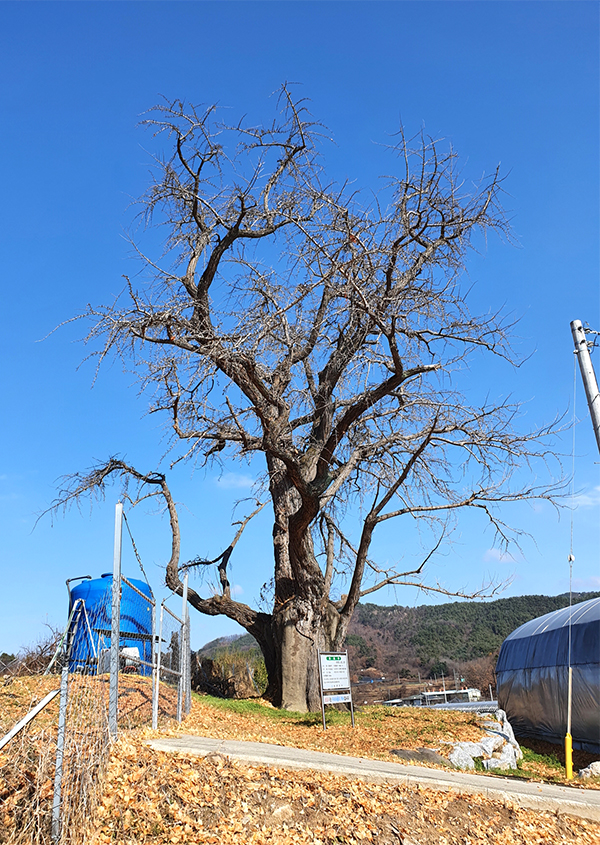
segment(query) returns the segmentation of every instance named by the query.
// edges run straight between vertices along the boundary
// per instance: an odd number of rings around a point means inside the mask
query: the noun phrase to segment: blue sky
[[[524,425],[547,421],[562,411],[572,414],[573,358],[569,322],[576,317],[600,330],[598,207],[598,3],[542,2],[302,2],[0,3],[0,125],[3,201],[0,207],[0,238],[3,310],[0,377],[3,400],[0,477],[1,571],[0,651],[12,651],[42,635],[44,623],[65,624],[67,577],[110,570],[114,500],[33,525],[53,497],[57,478],[118,452],[145,469],[158,466],[164,451],[164,432],[156,417],[144,417],[144,401],[118,364],[106,364],[93,384],[94,363],[84,361],[83,324],[71,323],[48,335],[91,303],[107,303],[122,289],[122,276],[138,270],[123,234],[134,218],[130,202],[146,188],[153,141],[135,124],[160,95],[222,105],[257,122],[271,116],[270,94],[286,79],[311,100],[312,113],[328,126],[337,144],[327,150],[327,166],[334,177],[374,186],[383,169],[380,148],[402,120],[410,134],[421,128],[452,143],[471,172],[479,173],[501,162],[517,248],[494,240],[468,264],[475,307],[504,307],[521,318],[515,346],[530,357],[524,367],[473,371],[474,389],[511,393],[525,402]],[[468,517],[460,522],[452,545],[432,563],[431,575],[451,588],[477,586],[487,574],[514,578],[506,594],[559,593],[568,588],[569,511],[558,517],[547,505],[519,505],[509,518],[534,536],[512,560],[500,556],[480,523]],[[182,506],[183,556],[216,555],[228,543],[233,502],[251,492],[252,472],[246,467],[226,466],[223,476],[187,465],[174,474],[171,487]],[[577,509],[574,516],[575,587],[600,590],[599,543],[600,482],[597,453],[581,387],[578,383],[576,442]],[[248,528],[232,562],[240,598],[251,603],[271,571],[269,515],[264,511]],[[159,513],[130,513],[130,522],[152,583],[159,584],[169,545],[167,525]],[[234,623],[193,616],[193,645],[238,630]],[[377,551],[383,561],[411,555],[393,529],[378,542]],[[415,604],[429,599],[408,590],[378,595],[381,603]],[[137,565],[125,542],[124,570],[136,577]],[[570,455],[571,435],[567,431],[557,448]]]

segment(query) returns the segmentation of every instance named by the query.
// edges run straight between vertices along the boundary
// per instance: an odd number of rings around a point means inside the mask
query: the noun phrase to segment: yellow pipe
[[[565,734],[565,760],[566,776],[567,780],[573,779],[572,745],[572,737],[570,733]]]

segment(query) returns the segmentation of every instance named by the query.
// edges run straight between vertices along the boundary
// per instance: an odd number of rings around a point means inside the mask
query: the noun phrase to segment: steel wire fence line
[[[89,835],[89,825],[100,797],[102,779],[112,739],[120,732],[151,725],[156,727],[189,711],[191,703],[190,638],[186,591],[181,617],[161,601],[159,609],[148,585],[122,576],[119,559],[112,576],[104,576],[95,582],[90,579],[72,591],[67,624],[56,651],[37,674],[7,680],[20,689],[20,706],[0,714],[0,739],[50,692],[55,692],[60,676],[60,694],[7,741],[0,755],[0,794],[9,796],[3,803],[4,825],[0,827],[0,843],[9,845],[83,845]]]

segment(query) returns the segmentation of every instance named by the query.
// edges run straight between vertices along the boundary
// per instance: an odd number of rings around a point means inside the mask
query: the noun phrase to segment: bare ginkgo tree
[[[190,589],[189,601],[200,613],[231,617],[256,638],[263,652],[269,679],[268,694],[275,704],[298,711],[319,707],[317,651],[342,648],[357,601],[386,585],[412,584],[442,590],[424,579],[423,565],[441,541],[452,514],[463,508],[478,511],[504,544],[512,538],[497,509],[499,504],[553,493],[524,480],[523,468],[546,457],[548,429],[520,433],[518,404],[466,396],[468,359],[475,354],[512,359],[502,314],[472,314],[461,279],[469,249],[483,243],[488,230],[507,233],[498,170],[476,184],[462,183],[454,151],[422,134],[411,140],[401,130],[388,150],[389,174],[370,195],[327,180],[320,153],[327,140],[322,129],[284,86],[272,125],[224,124],[216,107],[204,109],[176,101],[154,107],[143,123],[168,144],[166,155],[155,158],[153,182],[141,200],[143,221],[163,235],[163,252],[148,256],[132,238],[145,269],[113,305],[89,308],[90,335],[100,357],[119,356],[136,370],[151,397],[151,411],[165,413],[172,428],[174,460],[262,459],[264,502],[272,506],[273,592],[269,613],[233,599],[226,571],[229,557],[250,515],[242,521],[236,538],[218,559],[181,562],[177,511],[162,468],[144,472],[116,458],[70,478],[57,498],[57,506],[103,489],[109,477],[120,476],[165,497],[174,541],[166,573],[167,586],[181,593],[182,566],[217,566],[221,589],[207,598]],[[393,519],[400,543],[405,522],[428,524],[431,540],[414,572],[378,563],[370,550],[375,529]]]

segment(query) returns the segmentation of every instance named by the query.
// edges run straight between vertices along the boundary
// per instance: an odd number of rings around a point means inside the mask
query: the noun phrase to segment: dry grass
[[[49,692],[58,689],[60,685],[60,678],[55,675],[45,676],[37,676],[7,677],[0,680],[0,736],[4,734]],[[58,712],[58,701],[56,697],[36,718],[36,725],[38,729],[44,728],[56,724]]]
[[[0,752],[0,842],[12,845],[45,845],[50,842],[59,700],[57,696],[30,724]],[[100,792],[104,768],[108,755],[107,714],[108,676],[71,675],[69,682],[69,699],[64,755],[61,815],[63,834],[61,841],[75,844],[86,842]],[[30,710],[48,692],[61,686],[58,676],[14,677],[0,688],[0,737]],[[148,724],[151,718],[151,679],[124,674],[120,679],[119,722],[121,729],[131,731]],[[173,687],[161,683],[159,701],[163,721],[175,716],[177,695]]]

